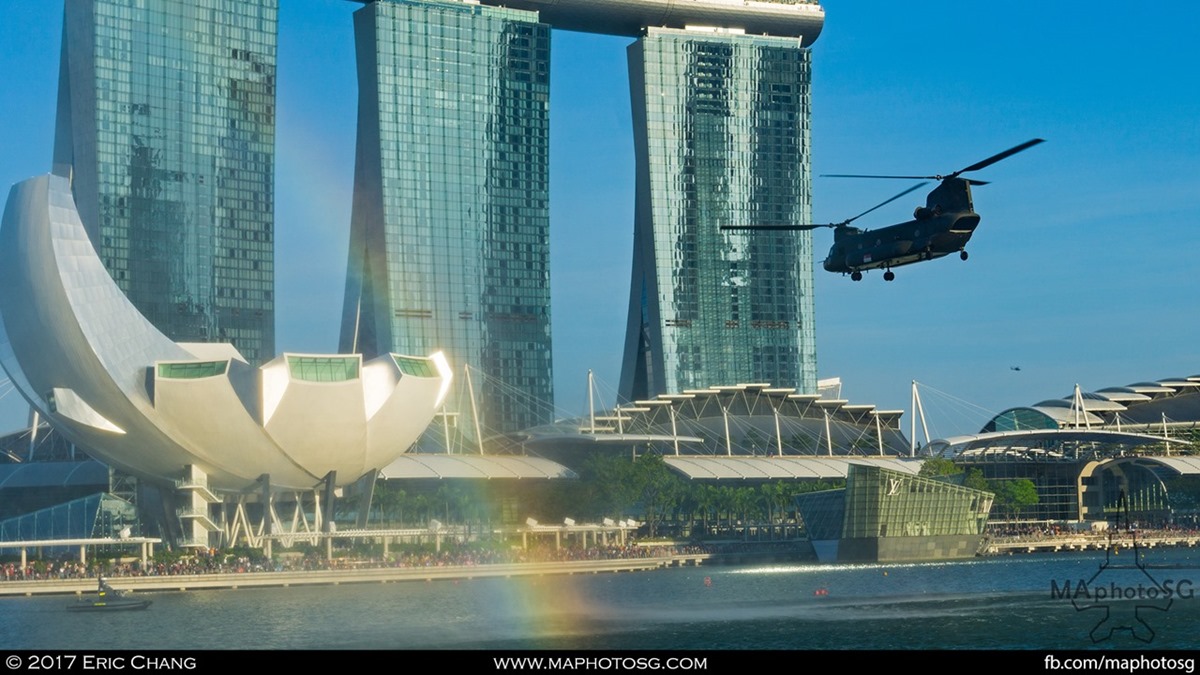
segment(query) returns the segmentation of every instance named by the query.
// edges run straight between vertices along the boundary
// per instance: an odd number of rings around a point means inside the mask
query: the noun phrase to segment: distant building
[[[277,0],[206,3],[178,0],[137,3],[113,0],[66,0],[54,162],[54,173],[72,178],[74,195],[83,221],[109,272],[138,309],[172,339],[197,342],[230,341],[253,363],[269,359],[274,353],[273,201]]]
[[[1200,475],[1200,457],[1196,457],[1200,428],[1200,374],[1148,380],[1086,392],[1077,386],[1071,395],[1005,410],[993,416],[978,433],[933,440],[925,447],[928,453],[952,458],[961,467],[979,469],[988,480],[1030,479],[1038,492],[1038,502],[1020,510],[1020,519],[1051,521],[1095,521],[1130,516],[1144,523],[1162,523],[1186,513],[1191,518],[1199,506],[1185,484],[1175,480]]]
[[[769,382],[811,393],[817,391],[811,232],[722,232],[721,225],[810,223],[811,216],[810,143],[810,51],[799,39],[740,34],[736,31],[651,29],[629,49],[637,167],[633,273],[620,395],[627,400],[645,399],[663,393],[706,387],[719,382]]]
[[[853,464],[849,466],[845,489],[808,493],[796,497],[796,504],[819,559],[823,562],[880,562],[925,561],[970,558],[977,554],[993,501],[992,493],[964,487],[947,481],[917,476],[884,468]]]
[[[536,13],[456,2],[412,0],[378,0],[355,12],[360,94],[357,155],[348,275],[340,349],[370,357],[386,352],[421,353],[442,349],[456,368],[468,364],[488,375],[479,397],[484,425],[494,431],[514,431],[550,421],[549,404],[552,400],[549,263],[549,26],[538,22]]]

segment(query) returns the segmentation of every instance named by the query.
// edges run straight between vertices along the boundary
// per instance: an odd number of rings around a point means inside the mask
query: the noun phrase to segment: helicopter
[[[895,277],[892,268],[938,258],[957,252],[963,261],[969,259],[965,247],[980,222],[980,216],[973,209],[971,186],[984,185],[988,182],[961,177],[961,174],[982,169],[1043,142],[1041,138],[1035,138],[947,175],[907,176],[844,174],[826,174],[822,176],[844,178],[894,178],[926,180],[853,217],[839,223],[792,225],[723,225],[720,230],[747,230],[806,231],[827,227],[834,229],[834,243],[822,265],[826,271],[850,275],[852,281],[861,281],[864,270],[884,268],[883,280],[892,281]],[[928,184],[932,180],[941,181],[928,195],[925,206],[916,208],[912,220],[873,230],[862,229],[849,225],[854,221]]]

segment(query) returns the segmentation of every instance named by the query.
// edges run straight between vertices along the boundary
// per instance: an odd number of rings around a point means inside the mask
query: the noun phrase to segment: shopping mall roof
[[[455,479],[461,478],[484,479],[573,479],[579,477],[573,471],[558,463],[537,457],[510,455],[444,454],[407,453],[380,471],[380,477],[387,479]]]
[[[668,456],[664,458],[668,467],[690,479],[723,480],[747,480],[844,479],[851,464],[881,467],[916,475],[919,471],[922,460],[888,458],[797,456],[765,457],[708,456]]]
[[[1043,461],[1075,461],[1085,458],[1106,458],[1123,455],[1140,447],[1165,443],[1161,436],[1102,429],[1075,428],[1071,429],[1036,429],[993,432],[958,436],[931,441],[922,454],[946,457],[959,457],[970,456],[976,459],[996,458],[1005,460],[1024,459]]]
[[[1194,427],[1200,426],[1200,375],[1185,377],[1171,377],[1100,389],[1095,392],[1078,391],[1062,398],[1045,400],[1030,406],[1020,406],[1008,409],[992,418],[982,429],[981,433],[1038,429],[1071,429],[1103,427],[1110,430],[1161,433],[1162,428]]]

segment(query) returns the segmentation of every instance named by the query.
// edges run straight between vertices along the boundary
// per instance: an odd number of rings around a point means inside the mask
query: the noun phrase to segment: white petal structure
[[[256,370],[229,344],[176,344],[153,327],[129,302],[106,271],[81,223],[66,178],[45,175],[16,184],[10,193],[0,231],[0,363],[26,399],[62,433],[102,461],[159,484],[183,479],[189,466],[204,473],[213,489],[238,491],[250,488],[266,473],[273,487],[305,490],[334,470],[340,483],[352,482],[368,471],[382,468],[407,451],[432,419],[450,386],[450,367],[440,352],[424,358],[389,354],[364,363],[359,355],[284,354]]]

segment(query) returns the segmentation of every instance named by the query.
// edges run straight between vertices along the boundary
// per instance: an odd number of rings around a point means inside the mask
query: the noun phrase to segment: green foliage
[[[633,486],[643,512],[643,516],[650,528],[650,536],[655,536],[658,525],[664,517],[680,500],[683,491],[680,478],[670,472],[661,456],[653,453],[647,453],[637,458],[634,463]]]
[[[996,505],[1007,511],[1011,517],[1015,517],[1021,510],[1039,503],[1039,498],[1035,484],[1028,479],[1014,479],[993,481],[989,485],[989,489],[996,494]]]
[[[964,487],[986,491],[994,491],[992,485],[984,476],[981,470],[977,468],[972,468],[967,470],[962,483]]]
[[[1180,476],[1165,482],[1165,486],[1167,491],[1169,503],[1173,509],[1193,509],[1200,508],[1200,476]]]
[[[935,457],[924,460],[918,475],[924,477],[936,477],[956,475],[962,473],[962,469],[957,466],[949,459],[938,457]]]

